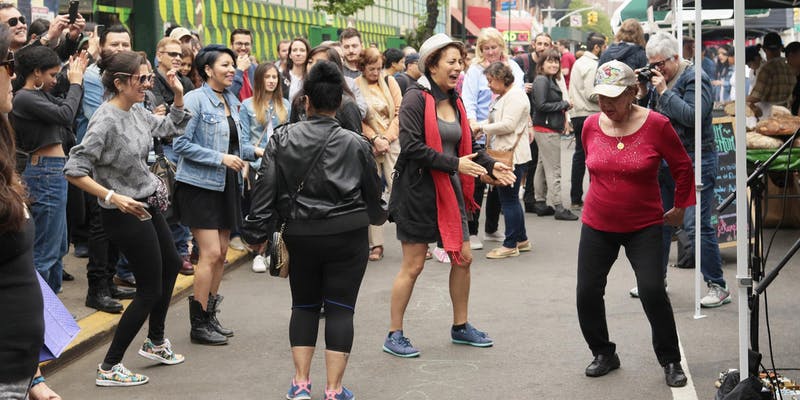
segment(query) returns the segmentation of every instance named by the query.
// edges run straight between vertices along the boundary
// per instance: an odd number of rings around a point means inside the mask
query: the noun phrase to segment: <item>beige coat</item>
[[[513,84],[504,95],[499,97],[490,109],[490,119],[488,123],[482,125],[483,130],[487,137],[493,136],[492,148],[498,150],[510,150],[517,139],[517,135],[522,135],[514,152],[514,164],[524,164],[532,159],[528,139],[528,132],[530,109],[529,97],[518,87]]]

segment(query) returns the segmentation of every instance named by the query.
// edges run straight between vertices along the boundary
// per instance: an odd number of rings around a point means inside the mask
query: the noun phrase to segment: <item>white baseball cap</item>
[[[607,97],[614,98],[619,96],[630,86],[637,85],[637,79],[633,70],[626,64],[617,60],[612,60],[600,66],[597,71],[595,79],[595,85],[593,91],[594,94],[602,95]]]

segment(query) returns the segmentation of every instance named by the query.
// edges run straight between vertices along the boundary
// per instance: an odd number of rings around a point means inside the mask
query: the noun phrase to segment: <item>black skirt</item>
[[[177,182],[174,197],[174,206],[181,224],[190,228],[238,231],[242,220],[241,207],[242,196],[238,180],[238,173],[227,167],[224,188],[222,192],[202,188],[181,182]]]

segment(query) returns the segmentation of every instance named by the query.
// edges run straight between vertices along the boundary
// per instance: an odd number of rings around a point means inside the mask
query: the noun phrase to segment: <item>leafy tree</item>
[[[408,31],[405,36],[405,40],[408,45],[418,49],[424,41],[433,35],[438,21],[440,0],[426,0],[426,14],[423,20],[422,16],[417,15],[418,20],[420,21],[416,29]]]
[[[348,16],[352,15],[368,6],[374,5],[374,0],[313,0],[313,6],[316,11],[324,11],[329,14],[334,15]]]

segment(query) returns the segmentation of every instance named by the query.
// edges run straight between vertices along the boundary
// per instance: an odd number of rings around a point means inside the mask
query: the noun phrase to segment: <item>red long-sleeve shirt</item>
[[[663,224],[664,219],[658,179],[658,172],[661,160],[666,160],[675,183],[675,206],[683,208],[696,204],[692,165],[691,160],[666,116],[651,110],[643,126],[633,134],[620,138],[606,135],[599,127],[599,113],[587,117],[582,132],[583,144],[586,156],[586,166],[590,175],[590,182],[582,215],[582,222],[595,229],[610,232],[632,232],[657,224]],[[624,145],[624,149],[618,149],[619,138]]]

